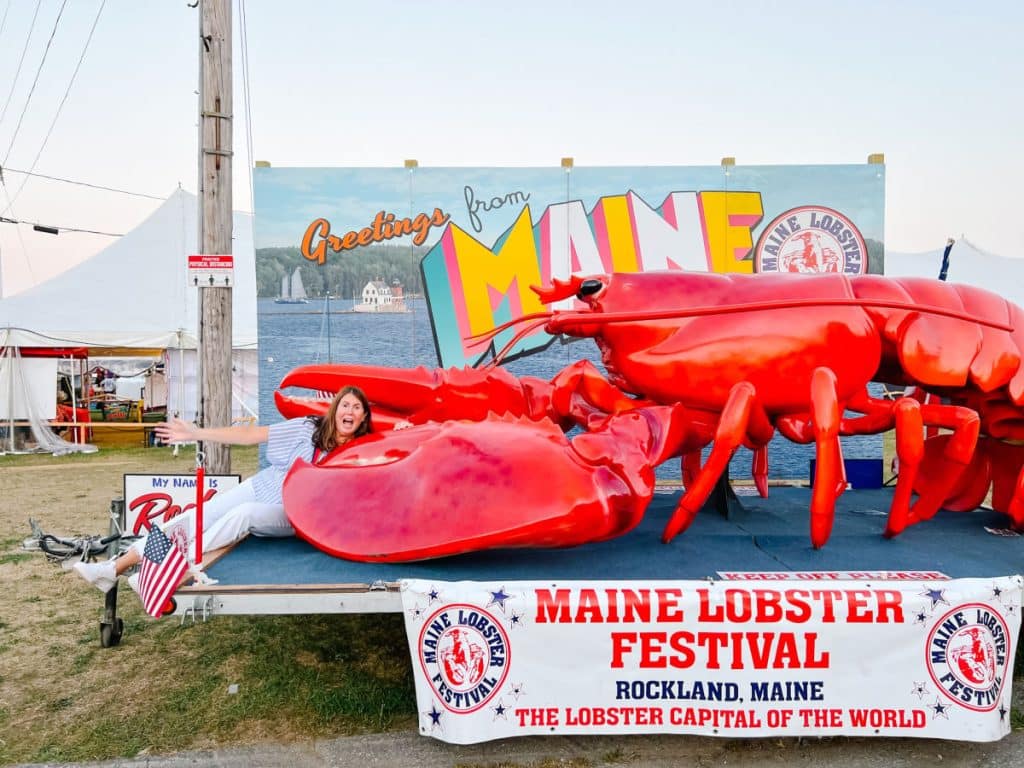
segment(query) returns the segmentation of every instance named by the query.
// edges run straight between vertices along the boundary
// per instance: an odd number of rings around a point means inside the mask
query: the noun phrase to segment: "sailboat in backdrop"
[[[275,303],[280,304],[307,304],[308,302],[301,275],[300,268],[297,266],[291,276],[285,275],[282,278],[281,293],[279,297],[275,299]]]

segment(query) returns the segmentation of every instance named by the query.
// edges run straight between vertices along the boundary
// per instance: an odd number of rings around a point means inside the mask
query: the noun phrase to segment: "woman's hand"
[[[405,420],[399,420],[393,425],[393,430],[400,430],[409,428],[414,426],[412,422]]]
[[[157,424],[154,429],[161,442],[165,444],[169,444],[191,442],[197,442],[199,429],[196,425],[173,417],[170,421]]]

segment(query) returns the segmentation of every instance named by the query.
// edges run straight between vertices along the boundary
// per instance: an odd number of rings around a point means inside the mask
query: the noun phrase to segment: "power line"
[[[20,227],[16,227],[16,232],[21,248],[22,257],[25,263],[32,281],[34,284],[36,281],[31,260],[28,255],[28,253],[21,231]],[[0,188],[2,188],[5,196],[10,204],[10,197],[5,183],[1,174],[0,176]],[[2,273],[2,262],[0,262],[0,298],[3,298]]]
[[[6,25],[7,16],[10,9],[11,4],[11,0],[8,0],[7,6],[6,6],[2,20],[0,20],[0,39],[2,39],[3,31]]]
[[[16,173],[28,176],[66,183],[133,196],[163,201],[167,197],[153,195],[79,181],[16,169],[9,167],[0,167],[0,176],[4,173]]]
[[[33,95],[62,16],[67,0],[63,0],[45,49],[27,98],[13,135],[2,163],[6,164],[12,150]]]
[[[68,227],[53,225],[47,225],[35,222],[13,219],[0,216],[0,223],[21,224],[31,225],[38,231],[54,234],[61,232],[71,232],[92,234],[113,237],[122,237],[124,233],[112,233],[79,228]]]
[[[2,124],[5,117],[19,77],[27,51],[42,0],[37,0],[37,3],[28,34],[15,75],[11,82],[11,88],[3,108],[0,112],[0,124]]]
[[[247,25],[245,5],[245,0],[238,0],[238,4],[240,20],[240,36],[243,70],[243,93],[245,105],[246,121],[246,137],[247,141],[250,201],[250,207],[254,209],[255,205],[253,170],[253,159],[254,153],[252,135],[251,102],[250,79],[247,34]]]
[[[4,212],[10,209],[24,188],[36,165],[50,137],[76,78],[89,46],[105,4],[106,0],[101,0],[101,2],[79,59],[52,121],[40,147],[29,169]]]

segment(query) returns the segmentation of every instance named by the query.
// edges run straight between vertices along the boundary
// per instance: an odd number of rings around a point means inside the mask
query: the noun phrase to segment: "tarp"
[[[187,256],[198,253],[197,197],[178,189],[140,225],[89,259],[47,281],[11,297],[0,299],[0,346],[47,347],[73,346],[176,349],[197,347],[197,289],[187,285]],[[234,285],[233,294],[233,348],[256,348],[257,336],[255,263],[250,215],[235,212],[233,222]]]

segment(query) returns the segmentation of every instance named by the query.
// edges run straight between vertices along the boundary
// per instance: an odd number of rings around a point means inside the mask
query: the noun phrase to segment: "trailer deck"
[[[1024,536],[1007,531],[1008,517],[984,507],[971,513],[940,512],[934,519],[913,526],[892,540],[882,537],[892,493],[891,488],[847,490],[838,501],[832,537],[822,550],[813,550],[809,540],[810,487],[772,487],[769,499],[742,495],[742,508],[727,518],[705,506],[690,528],[668,545],[661,543],[661,532],[679,497],[678,488],[656,494],[642,523],[627,535],[607,541],[561,550],[495,550],[417,563],[358,563],[335,558],[296,538],[274,539],[250,537],[207,566],[207,573],[219,582],[213,586],[187,585],[176,592],[176,615],[203,617],[219,614],[273,614],[401,612],[399,583],[404,577],[443,581],[589,580],[602,579],[637,580],[717,579],[730,572],[855,572],[868,574],[940,572],[951,578],[1003,576],[1024,572]]]

